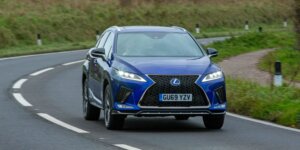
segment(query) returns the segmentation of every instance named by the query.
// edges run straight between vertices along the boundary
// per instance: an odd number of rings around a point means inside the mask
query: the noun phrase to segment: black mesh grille
[[[125,102],[131,93],[131,90],[127,88],[122,86],[120,89],[120,90],[117,95],[117,101],[123,103]]]
[[[202,89],[197,85],[195,83],[198,77],[197,75],[184,75],[180,76],[166,75],[149,75],[149,77],[156,83],[150,87],[146,92],[140,103],[141,106],[148,106],[169,107],[179,107],[198,106],[206,106],[208,105],[208,101]],[[193,97],[192,101],[186,102],[160,102],[159,99],[159,94],[161,93],[190,93],[194,96]],[[172,86],[170,83],[171,78],[175,78],[179,79],[181,83],[180,86]]]

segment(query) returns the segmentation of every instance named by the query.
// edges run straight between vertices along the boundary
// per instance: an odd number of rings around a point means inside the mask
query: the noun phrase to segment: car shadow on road
[[[202,117],[193,117],[188,120],[177,120],[176,121],[174,117],[166,117],[158,118],[160,117],[146,118],[142,118],[144,117],[138,118],[131,118],[131,117],[126,119],[124,127],[122,131],[123,132],[196,132],[194,131],[201,132],[210,132],[215,131],[206,129],[202,121]],[[214,130],[216,131],[220,131],[222,130]]]

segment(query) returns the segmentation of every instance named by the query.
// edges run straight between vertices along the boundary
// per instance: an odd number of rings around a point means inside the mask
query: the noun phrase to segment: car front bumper
[[[227,112],[225,111],[213,111],[202,109],[141,109],[143,110],[135,111],[131,111],[129,110],[125,111],[113,110],[113,112],[111,113],[118,115],[126,115],[143,116],[168,116],[181,115],[196,116],[213,115],[219,115],[224,114]]]
[[[118,91],[115,93],[113,93],[114,97],[114,108],[113,114],[135,115],[138,116],[159,116],[178,115],[182,115],[199,116],[213,114],[224,114],[226,110],[226,105],[225,84],[225,80],[224,78],[212,81],[206,82],[205,83],[201,82],[201,78],[199,78],[193,83],[197,85],[204,93],[206,99],[207,99],[208,103],[207,105],[201,106],[164,106],[144,107],[140,105],[141,100],[142,100],[144,95],[155,82],[149,78],[148,78],[147,82],[143,83],[131,81],[126,80],[114,79],[113,83],[113,91]],[[125,101],[118,100],[118,95],[122,87],[126,87],[131,93]],[[221,88],[225,89],[224,90],[224,97],[222,101],[218,100],[217,90]]]

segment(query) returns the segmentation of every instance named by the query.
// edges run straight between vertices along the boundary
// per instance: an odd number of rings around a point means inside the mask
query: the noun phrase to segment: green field
[[[39,32],[42,36],[44,44],[49,45],[64,45],[61,43],[71,43],[75,45],[79,42],[89,41],[91,42],[95,41],[95,34],[96,30],[102,31],[106,28],[113,25],[164,25],[166,26],[175,25],[184,27],[193,33],[196,22],[200,24],[202,33],[195,36],[200,37],[206,37],[235,34],[239,34],[243,33],[244,22],[248,19],[251,30],[257,30],[257,26],[262,26],[267,30],[281,30],[283,18],[287,17],[291,26],[291,21],[293,0],[238,0],[195,0],[191,1],[185,0],[127,0],[126,2],[121,0],[86,0],[82,1],[78,0],[0,0],[0,51],[5,51],[9,48],[14,47],[26,47],[31,45],[35,45],[36,35]],[[12,52],[3,52],[12,54]]]

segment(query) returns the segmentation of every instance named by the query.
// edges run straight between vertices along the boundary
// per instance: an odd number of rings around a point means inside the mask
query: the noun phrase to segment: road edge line
[[[300,133],[300,129],[298,129],[294,128],[281,125],[278,124],[265,121],[252,118],[245,116],[240,115],[232,113],[226,112],[227,115],[233,117],[249,121],[261,124],[268,126],[272,126],[273,127],[282,129],[286,130]]]
[[[0,58],[0,61],[6,60],[10,60],[22,58],[32,57],[41,56],[54,54],[67,53],[73,53],[79,51],[85,51],[89,49],[80,49],[78,50],[63,51],[59,52],[52,52],[37,54],[33,54],[25,55],[27,54],[20,56],[6,57]]]

